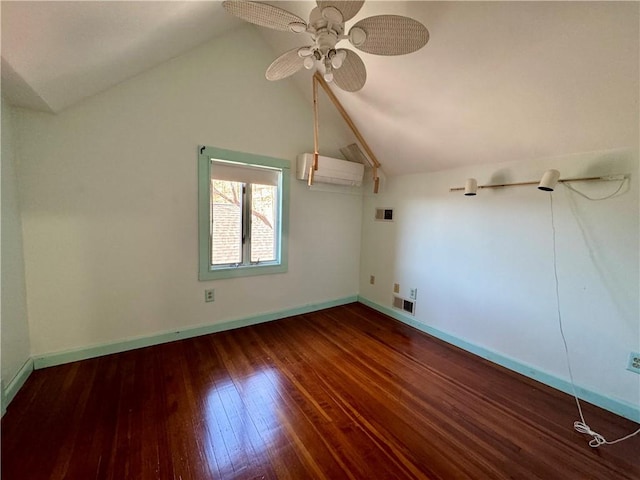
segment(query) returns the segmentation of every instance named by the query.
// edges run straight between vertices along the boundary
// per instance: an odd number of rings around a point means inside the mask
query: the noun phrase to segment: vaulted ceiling
[[[466,165],[528,159],[624,147],[639,147],[639,34],[640,4],[636,2],[367,2],[348,27],[361,18],[384,13],[411,16],[429,28],[430,40],[424,48],[412,54],[388,58],[360,52],[367,69],[367,81],[363,89],[353,94],[333,89],[389,175],[446,169]],[[2,94],[10,104],[55,113],[216,37],[223,43],[225,32],[246,24],[226,13],[219,2],[2,2]],[[309,43],[306,34],[296,34],[256,27],[272,49],[274,59],[286,50]],[[303,71],[284,81],[310,98],[311,72]],[[305,19],[315,2],[273,2]]]

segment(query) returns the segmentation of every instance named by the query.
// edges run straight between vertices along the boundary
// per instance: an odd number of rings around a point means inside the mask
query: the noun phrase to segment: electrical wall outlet
[[[629,356],[627,370],[631,371],[635,373],[640,374],[640,352],[631,352]]]
[[[400,289],[400,285],[398,283],[394,283],[393,292],[395,293],[399,293]]]
[[[416,300],[417,298],[417,288],[412,288],[411,290],[410,288],[410,293],[409,298],[412,300]]]
[[[369,283],[372,285],[376,284],[375,283],[375,277],[374,275],[370,275],[370,278]]]
[[[205,302],[214,302],[215,298],[215,290],[213,289],[208,289],[206,290],[205,291]]]

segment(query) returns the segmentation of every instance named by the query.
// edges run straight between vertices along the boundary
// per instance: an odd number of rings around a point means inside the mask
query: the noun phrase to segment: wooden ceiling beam
[[[341,115],[367,154],[367,159],[373,169],[374,187],[374,193],[378,193],[379,183],[378,169],[382,166],[349,115],[324,79],[317,71],[313,76],[314,94],[314,140],[317,146],[317,84],[321,86],[337,110]]]

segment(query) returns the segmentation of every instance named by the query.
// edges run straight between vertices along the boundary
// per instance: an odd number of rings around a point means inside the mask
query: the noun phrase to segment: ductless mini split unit
[[[352,186],[361,186],[364,174],[364,164],[322,156],[319,156],[318,161],[318,169],[314,173],[313,179],[314,183],[321,183]],[[309,170],[313,165],[314,154],[308,153],[304,153],[297,156],[297,178],[300,180],[308,180],[309,174]]]

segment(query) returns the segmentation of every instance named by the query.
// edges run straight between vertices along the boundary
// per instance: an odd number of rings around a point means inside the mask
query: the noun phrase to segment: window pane
[[[253,184],[251,198],[252,202],[251,211],[251,262],[258,262],[273,261],[277,260],[276,256],[277,236],[276,238],[277,224],[277,217],[276,213],[277,201],[277,186]]]
[[[242,262],[242,183],[236,182],[212,179],[211,186],[211,265],[233,264]]]

